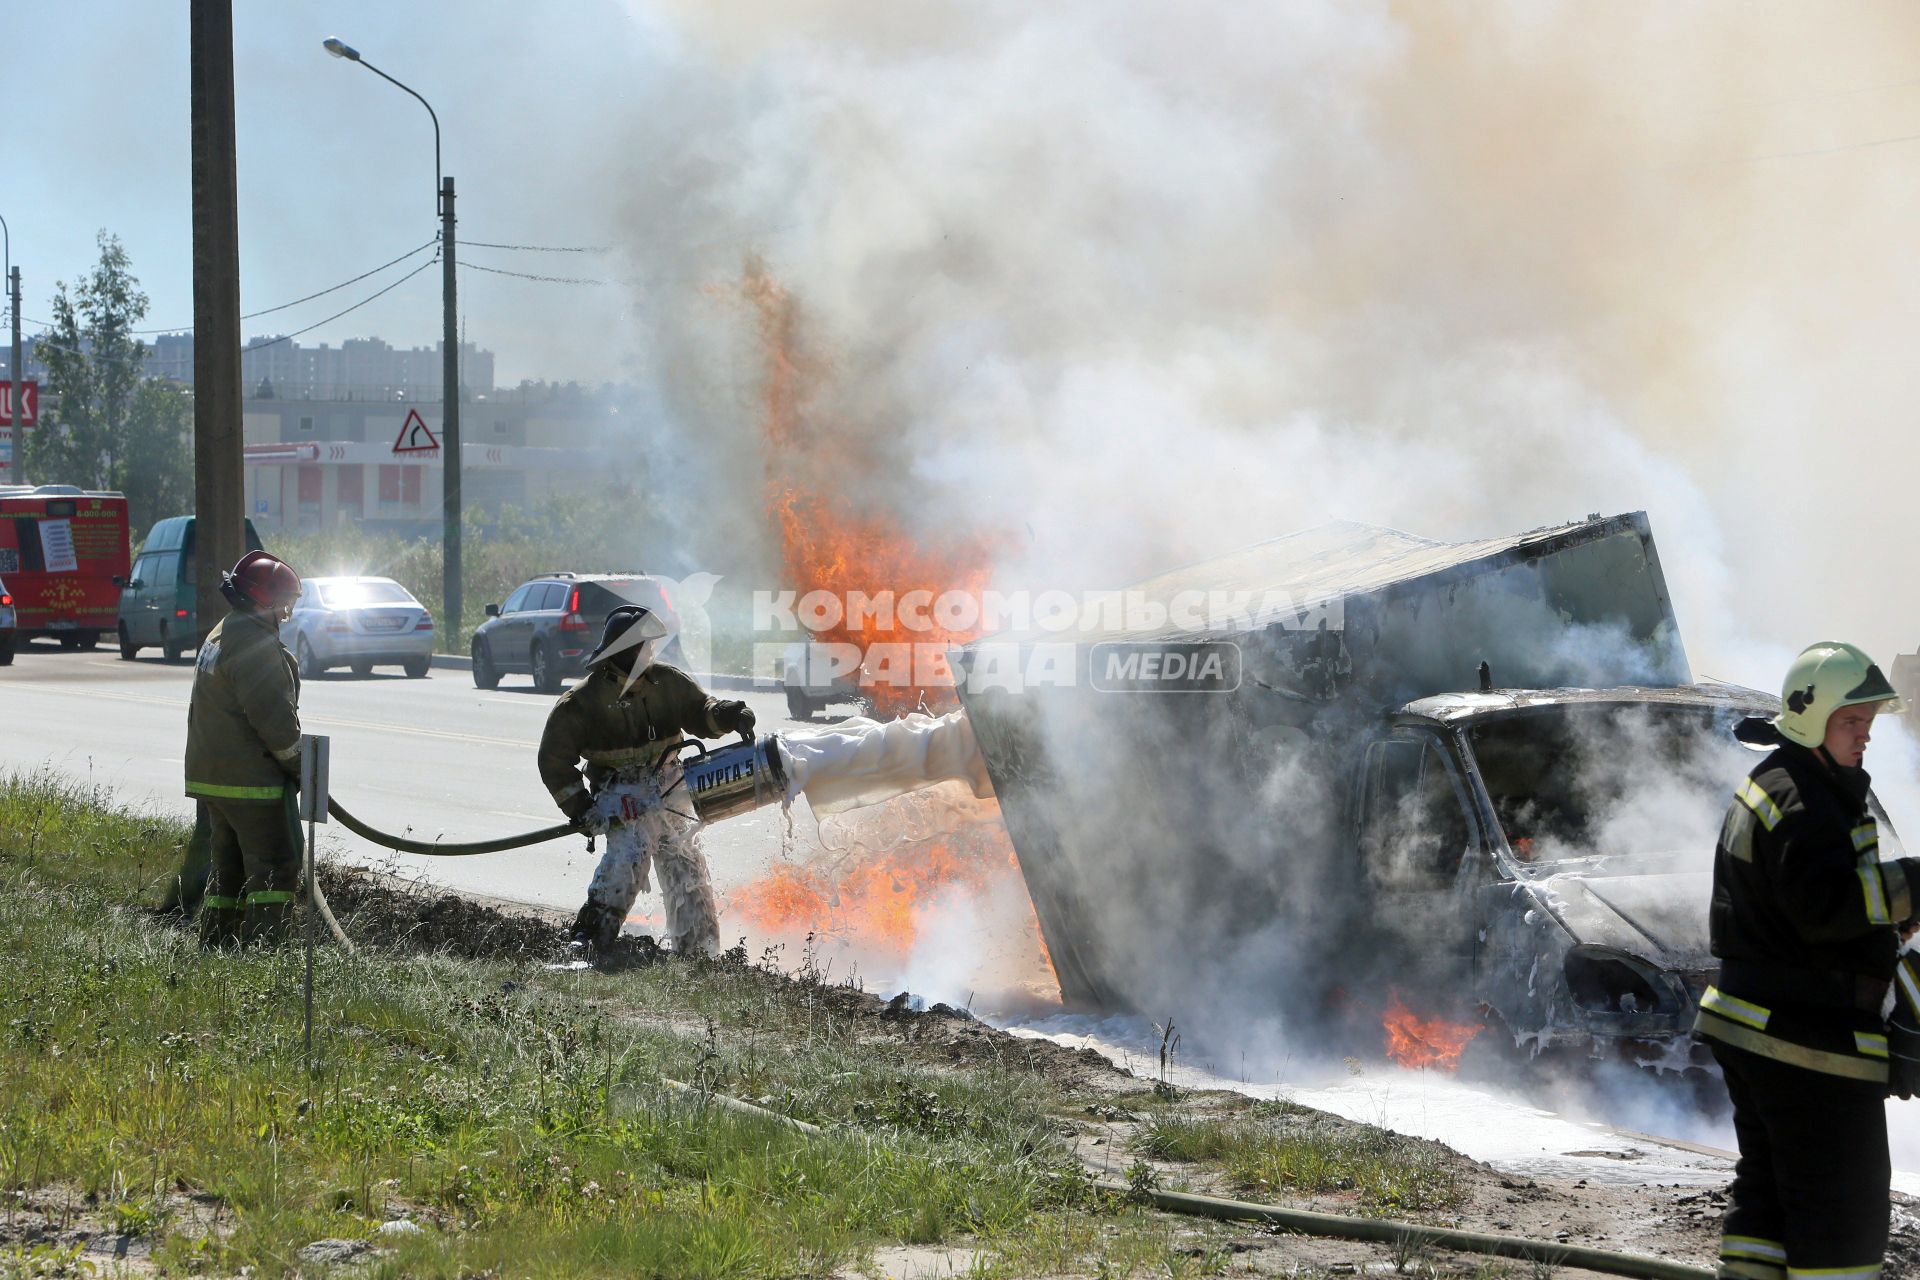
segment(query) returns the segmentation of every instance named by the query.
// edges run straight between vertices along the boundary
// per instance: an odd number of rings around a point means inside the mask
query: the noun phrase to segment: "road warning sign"
[[[410,409],[391,451],[397,455],[439,452],[440,442],[425,422],[417,409]]]

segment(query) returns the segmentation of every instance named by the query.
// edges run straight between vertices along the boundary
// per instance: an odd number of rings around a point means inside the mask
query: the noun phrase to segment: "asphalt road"
[[[303,684],[303,724],[308,732],[331,736],[331,792],[369,825],[422,839],[467,840],[491,838],[554,824],[561,819],[537,777],[533,758],[552,696],[535,693],[526,677],[508,676],[497,691],[478,691],[465,671],[437,670],[417,681],[384,669],[367,679],[340,672]],[[192,805],[181,789],[191,667],[144,654],[134,662],[121,661],[112,649],[72,653],[36,642],[0,671],[0,773],[49,769],[104,787],[120,802],[191,817]],[[447,859],[390,853],[334,827],[322,837],[322,853],[422,876],[461,892],[568,910],[580,904],[596,860],[580,836],[499,854]],[[704,839],[717,891],[757,879],[780,854],[783,821],[777,805],[708,826]],[[752,704],[762,732],[796,728],[779,694],[722,692]],[[802,800],[795,805],[795,831],[809,843],[815,826]],[[647,912],[650,894],[635,909]]]

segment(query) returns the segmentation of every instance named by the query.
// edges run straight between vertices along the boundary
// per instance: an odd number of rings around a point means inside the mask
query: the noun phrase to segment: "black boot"
[[[595,958],[605,955],[611,948],[619,933],[623,920],[619,914],[600,904],[589,901],[579,911],[569,933],[569,948],[582,958]]]

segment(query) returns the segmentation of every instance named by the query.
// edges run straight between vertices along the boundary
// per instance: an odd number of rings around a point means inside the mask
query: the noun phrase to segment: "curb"
[[[769,678],[722,674],[717,674],[708,678],[704,683],[713,688],[734,691],[781,692],[785,686],[781,681]],[[430,666],[434,669],[461,671],[471,671],[472,661],[470,655],[434,654]]]

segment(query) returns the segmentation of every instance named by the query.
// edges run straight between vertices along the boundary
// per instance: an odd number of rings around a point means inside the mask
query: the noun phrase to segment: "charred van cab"
[[[1729,685],[1697,684],[1671,688],[1492,690],[1433,695],[1405,705],[1363,746],[1352,810],[1354,841],[1368,894],[1441,925],[1421,936],[1446,938],[1408,988],[1424,988],[1434,1004],[1461,992],[1527,1050],[1584,1047],[1682,1068],[1691,1058],[1685,1043],[1699,996],[1715,970],[1706,935],[1713,846],[1728,796],[1758,757],[1734,735],[1741,720],[1774,714],[1776,698]]]
[[[1064,997],[1072,1004],[1162,1015],[1260,1016],[1381,1041],[1395,996],[1420,1018],[1485,1022],[1483,1044],[1615,1054],[1686,1068],[1694,1004],[1713,970],[1706,932],[1714,843],[1734,786],[1759,757],[1733,735],[1741,720],[1774,713],[1776,700],[1753,690],[1696,681],[1687,659],[1646,515],[1632,513],[1457,544],[1349,522],[1324,525],[1171,571],[1125,589],[1143,616],[1193,618],[1143,637],[1098,620],[1039,634],[990,636],[953,651],[953,667]],[[1238,663],[1234,679],[1187,692],[1097,681],[1090,655],[1116,644],[1229,646]],[[982,678],[1005,653],[1073,647],[1076,679],[1029,685]]]

